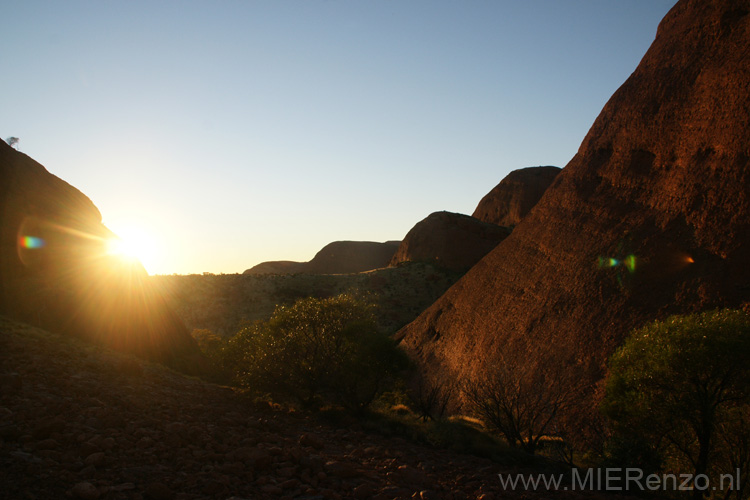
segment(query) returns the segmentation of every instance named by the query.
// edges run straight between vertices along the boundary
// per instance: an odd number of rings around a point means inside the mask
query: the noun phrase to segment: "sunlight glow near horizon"
[[[140,262],[149,273],[153,273],[155,269],[164,264],[161,261],[163,253],[157,238],[143,228],[133,223],[125,224],[120,223],[115,228],[109,227],[119,237],[107,240],[107,253],[126,260],[136,260]]]
[[[140,228],[150,236],[158,252],[143,263],[150,273],[240,272],[264,260],[308,260],[326,244],[336,240],[395,241],[432,212],[445,210],[471,214],[479,200],[512,170],[535,165],[566,166],[606,101],[633,71],[655,36],[657,26],[675,0],[600,2],[572,0],[485,1],[281,2],[268,0],[215,2],[98,2],[79,0],[61,3],[26,0],[0,19],[0,38],[4,51],[4,77],[0,80],[2,137],[18,136],[20,149],[92,199],[108,227],[120,235],[118,224]]]

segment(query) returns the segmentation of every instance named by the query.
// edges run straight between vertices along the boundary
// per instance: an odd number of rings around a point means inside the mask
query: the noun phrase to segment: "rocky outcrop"
[[[147,274],[138,262],[127,262],[107,253],[108,243],[115,235],[101,223],[101,215],[92,202],[78,190],[48,172],[43,166],[0,141],[0,288],[0,312],[18,319],[56,331],[73,334],[154,360],[173,364],[190,359],[184,369],[198,367],[199,353],[196,344],[162,298],[147,282]]]
[[[247,270],[242,274],[293,274],[297,273],[314,274],[342,274],[357,273],[385,267],[395,252],[400,242],[389,241],[385,243],[357,241],[338,241],[328,244],[319,251],[311,261],[307,262],[278,261],[264,262]]]
[[[609,100],[570,163],[566,166],[532,212],[515,228],[513,233],[483,259],[429,309],[399,333],[402,345],[424,370],[438,380],[456,379],[493,362],[500,352],[521,351],[530,364],[539,362],[550,349],[569,352],[591,369],[588,375],[593,382],[603,377],[606,360],[631,329],[669,314],[742,304],[750,299],[750,101],[747,94],[750,87],[750,8],[745,0],[681,0],[662,21],[655,40],[635,72]]]
[[[393,266],[406,262],[426,262],[449,270],[466,271],[475,264],[501,241],[510,234],[510,229],[487,223],[466,215],[442,211],[433,213],[418,223],[408,232],[388,265]]]
[[[553,166],[540,166],[520,169],[511,172],[480,201],[472,216],[482,221],[502,226],[512,227],[518,224],[531,210],[538,202],[544,193],[554,180],[561,169]]]

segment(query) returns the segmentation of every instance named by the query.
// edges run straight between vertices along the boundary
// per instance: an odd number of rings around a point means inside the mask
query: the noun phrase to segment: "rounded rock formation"
[[[242,274],[293,274],[297,273],[314,274],[348,274],[368,271],[385,267],[395,252],[400,242],[389,241],[385,243],[361,241],[337,241],[329,244],[322,248],[310,262],[277,261],[264,262],[247,270]]]
[[[529,365],[542,363],[556,352],[567,352],[587,369],[588,382],[595,383],[603,377],[607,359],[632,329],[665,316],[719,307],[738,307],[750,300],[750,104],[747,90],[750,86],[750,8],[745,0],[680,0],[660,24],[656,38],[637,69],[607,103],[579,149],[532,212],[505,239],[432,306],[399,332],[401,344],[427,375],[438,381],[457,380],[496,362],[503,352],[521,352]]]
[[[510,234],[510,229],[481,221],[466,215],[443,211],[433,213],[413,227],[407,234],[390,262],[390,267],[405,262],[421,262],[433,264],[446,269],[458,271],[468,270]]]
[[[482,221],[498,225],[511,227],[517,225],[531,210],[539,201],[544,193],[557,176],[561,169],[553,166],[540,166],[538,167],[530,167],[512,171],[480,201],[472,216]]]

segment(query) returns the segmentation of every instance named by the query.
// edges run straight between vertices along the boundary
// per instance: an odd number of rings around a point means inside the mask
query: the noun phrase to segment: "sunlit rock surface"
[[[533,211],[515,229],[513,233],[483,259],[429,309],[399,333],[403,346],[426,373],[439,380],[456,379],[496,360],[498,353],[512,348],[524,351],[529,363],[536,363],[545,349],[572,350],[583,363],[590,365],[592,382],[602,378],[607,358],[632,328],[669,314],[741,304],[750,300],[750,59],[750,8],[745,0],[682,0],[662,20],[655,40],[635,72],[609,100],[581,145],[578,153],[557,177]]]

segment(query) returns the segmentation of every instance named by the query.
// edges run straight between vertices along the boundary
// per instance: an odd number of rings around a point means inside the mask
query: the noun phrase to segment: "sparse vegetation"
[[[171,306],[191,331],[207,329],[226,339],[257,320],[269,320],[278,305],[291,306],[299,299],[310,297],[322,299],[345,293],[368,293],[378,308],[377,315],[378,328],[392,334],[413,319],[440,296],[460,278],[461,274],[442,271],[426,264],[412,263],[397,267],[356,274],[326,275],[299,274],[291,275],[249,275],[237,274],[215,275],[160,275],[149,278],[167,298]]]
[[[506,352],[499,355],[499,359],[479,372],[473,379],[465,382],[464,393],[472,411],[490,427],[503,436],[511,447],[518,447],[531,454],[535,453],[543,440],[549,438],[565,439],[564,422],[560,419],[561,415],[579,403],[584,389],[580,384],[580,380],[586,380],[573,358],[561,352],[551,353],[537,364],[533,364],[520,352]]]
[[[611,421],[614,434],[610,444],[610,460],[619,466],[649,466],[655,470],[706,476],[712,479],[711,484],[719,486],[718,476],[724,473],[740,471],[742,485],[748,474],[750,432],[747,427],[750,403],[750,315],[742,311],[722,310],[669,318],[665,321],[653,323],[633,332],[622,346],[611,358],[603,409]],[[738,499],[747,498],[747,491],[740,490],[731,492]],[[696,488],[692,494],[695,499],[703,498],[705,491]]]
[[[504,440],[490,434],[486,430],[481,421],[462,415],[447,416],[441,420],[423,420],[420,415],[410,410],[407,406],[398,404],[390,407],[379,407],[375,410],[354,416],[340,409],[328,409],[318,412],[316,418],[330,425],[344,428],[356,426],[370,434],[402,439],[411,443],[426,445],[436,448],[448,450],[457,453],[486,458],[500,464],[518,466],[545,468],[557,466],[545,457],[531,455],[518,448],[510,447]]]
[[[429,380],[422,374],[417,374],[413,383],[408,392],[409,399],[413,408],[424,422],[428,420],[442,420],[448,413],[448,409],[451,399],[457,392],[459,385],[455,381],[451,383],[440,383],[433,380]]]

